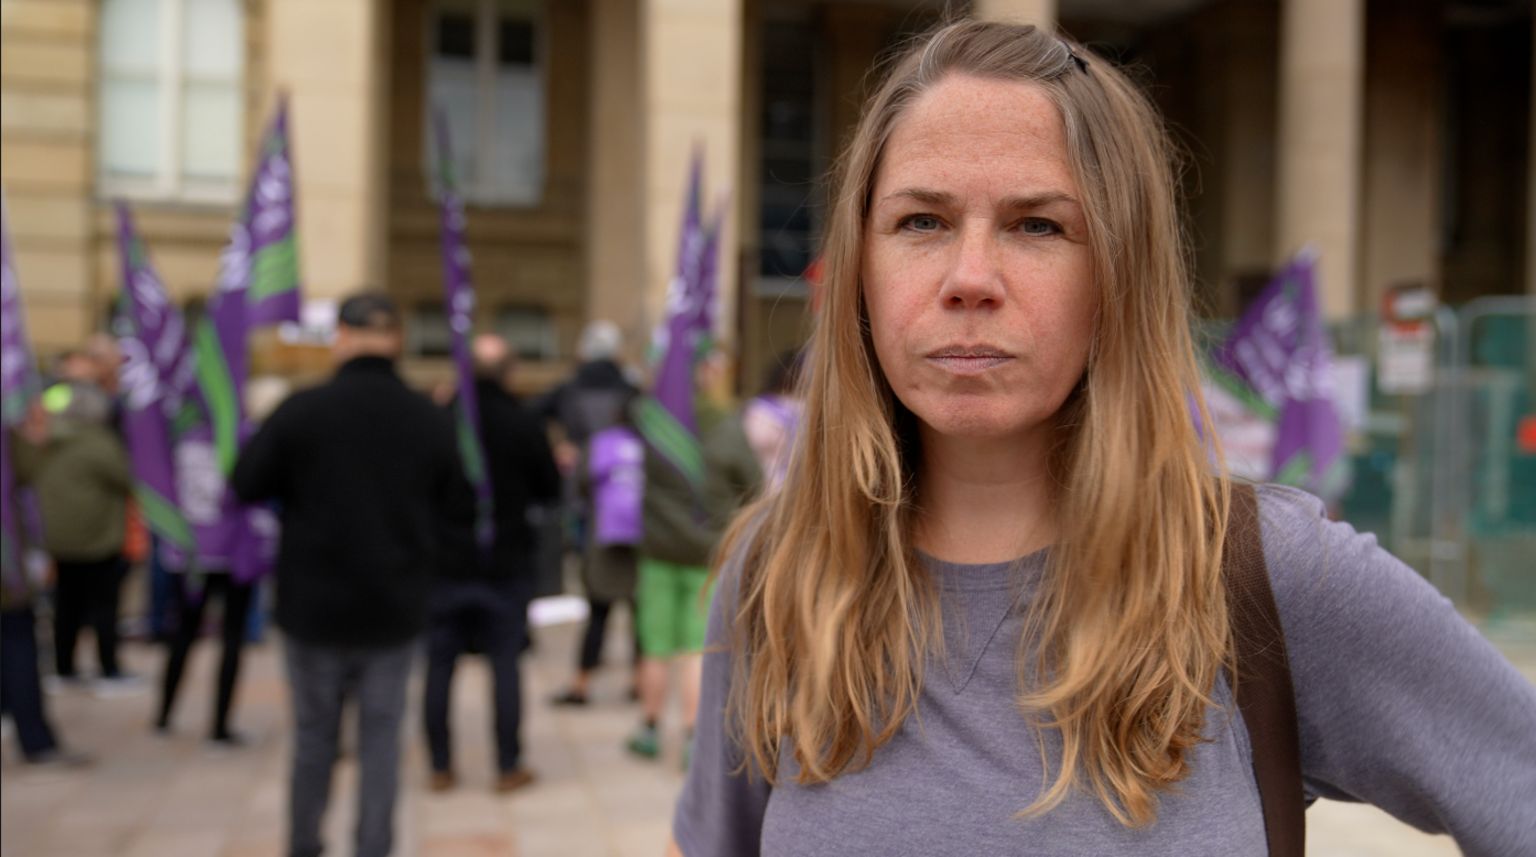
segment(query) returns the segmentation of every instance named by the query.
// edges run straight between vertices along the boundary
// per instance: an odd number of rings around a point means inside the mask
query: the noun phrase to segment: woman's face
[[[864,236],[862,285],[878,362],[897,396],[930,433],[974,440],[1022,437],[1047,424],[1084,373],[1098,302],[1082,197],[1071,173],[1061,115],[1038,86],[955,75],[945,78],[914,102],[893,128],[876,175]]]

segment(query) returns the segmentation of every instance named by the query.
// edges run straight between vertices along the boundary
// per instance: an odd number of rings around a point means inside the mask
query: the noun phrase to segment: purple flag
[[[1308,251],[1295,258],[1246,309],[1227,339],[1214,353],[1213,379],[1258,414],[1273,421],[1276,428],[1270,463],[1270,479],[1304,488],[1327,499],[1335,499],[1342,493],[1344,432],[1332,395],[1332,348],[1323,323],[1316,293],[1316,257]]]
[[[18,278],[15,271],[8,230],[8,215],[0,199],[0,587],[11,593],[23,593],[27,590],[26,567],[20,537],[21,529],[34,530],[29,524],[31,516],[23,512],[13,470],[9,439],[10,431],[24,420],[27,410],[40,388],[40,382],[26,332]]]
[[[666,318],[657,330],[655,349],[661,356],[650,397],[640,400],[635,413],[637,427],[650,448],[677,467],[696,486],[703,482],[703,459],[698,435],[695,372],[699,360],[711,349],[715,310],[719,241],[727,204],[723,198],[709,224],[704,224],[701,207],[702,154],[696,149],[692,160],[680,237],[676,274],[669,285]]]
[[[469,272],[470,256],[464,239],[465,217],[462,201],[457,194],[446,117],[440,110],[435,115],[439,171],[438,184],[441,207],[441,241],[444,275],[445,303],[450,328],[452,352],[458,380],[458,394],[455,400],[455,416],[459,447],[466,475],[475,492],[477,513],[476,538],[482,550],[488,550],[494,541],[493,490],[486,464],[475,381],[467,336],[473,326],[475,295]]]
[[[190,364],[181,312],[170,302],[164,287],[150,265],[143,245],[135,231],[126,205],[117,204],[119,247],[128,306],[126,334],[119,339],[125,360],[121,373],[124,401],[123,424],[135,479],[135,495],[149,529],[158,537],[163,561],[173,569],[186,566],[194,550],[194,536],[179,504],[171,420],[178,416],[184,399],[175,384]]]
[[[287,124],[287,103],[285,97],[279,103],[276,115],[263,140],[258,162],[247,198],[245,217],[237,226],[230,253],[241,252],[247,269],[249,326],[256,327],[300,319],[301,296],[294,211],[293,174]]]

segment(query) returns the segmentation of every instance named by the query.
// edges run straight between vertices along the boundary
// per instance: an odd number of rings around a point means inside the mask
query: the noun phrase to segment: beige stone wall
[[[972,6],[974,14],[981,19],[1034,24],[1041,27],[1055,27],[1058,14],[1058,0],[973,0]]]
[[[378,180],[383,149],[380,141],[384,103],[376,83],[385,68],[377,46],[386,32],[384,4],[369,0],[266,0],[266,36],[269,53],[266,81],[269,93],[288,94],[297,198],[301,272],[307,297],[340,297],[381,279],[385,270],[375,251],[382,244],[376,233],[384,227],[379,215],[388,201]]]
[[[556,324],[562,356],[572,352],[586,311],[584,226],[588,161],[588,11],[584,2],[550,2],[546,7],[550,64],[546,68],[546,187],[541,204],[530,208],[472,206],[467,207],[467,239],[472,256],[480,323],[489,325],[498,307],[507,304],[547,306]],[[388,289],[406,306],[442,301],[439,208],[429,196],[428,178],[423,172],[423,117],[426,80],[426,31],[430,0],[397,0],[393,9],[389,77],[389,193],[386,264]]]
[[[92,137],[94,131],[93,82],[95,62],[95,4],[89,0],[0,0],[0,185],[4,191],[18,277],[33,344],[43,355],[79,342],[91,328],[95,287],[91,265],[92,227],[90,197],[94,176]]]

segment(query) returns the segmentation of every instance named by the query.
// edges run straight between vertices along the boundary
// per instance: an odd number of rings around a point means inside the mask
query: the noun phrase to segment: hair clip
[[[1070,44],[1064,40],[1060,42],[1065,48],[1070,58],[1080,71],[1084,73],[1088,72],[1089,63],[1084,59],[1077,55]]]

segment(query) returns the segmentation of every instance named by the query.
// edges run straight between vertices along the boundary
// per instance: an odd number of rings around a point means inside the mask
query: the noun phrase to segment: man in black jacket
[[[432,576],[442,561],[445,518],[458,530],[470,526],[472,503],[449,417],[403,383],[393,367],[402,347],[399,314],[388,298],[368,293],[348,299],[340,307],[335,350],[341,365],[332,381],[293,396],[278,407],[244,447],[230,482],[242,502],[277,501],[283,526],[276,573],[276,618],[286,637],[286,658],[294,705],[295,733],[290,800],[290,857],[312,857],[322,852],[321,823],[326,808],[344,699],[355,695],[358,711],[359,809],[355,853],[361,857],[384,857],[391,850],[400,758],[400,731],[414,646],[426,623]]]
[[[435,585],[428,636],[428,669],[424,697],[424,719],[432,767],[432,789],[441,791],[455,785],[449,725],[449,702],[453,670],[459,654],[475,649],[483,650],[491,662],[494,680],[498,791],[507,793],[532,782],[533,776],[521,763],[520,737],[521,693],[518,659],[527,633],[527,611],[535,586],[534,535],[526,517],[530,503],[548,502],[559,495],[560,477],[540,420],[509,392],[515,360],[506,342],[495,335],[480,335],[473,344],[481,435],[491,487],[495,537],[488,554],[458,538],[454,558],[444,565],[443,576]]]

